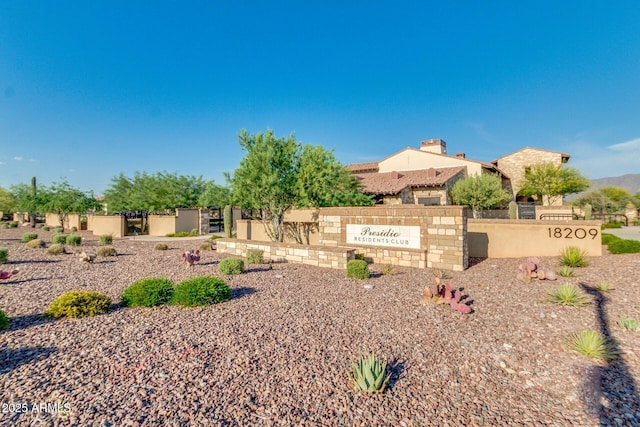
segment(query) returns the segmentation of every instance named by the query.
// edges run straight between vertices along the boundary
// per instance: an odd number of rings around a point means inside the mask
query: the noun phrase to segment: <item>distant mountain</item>
[[[629,174],[616,177],[609,177],[591,180],[591,187],[586,191],[591,191],[603,187],[607,186],[611,186],[623,188],[630,192],[632,195],[640,192],[640,174]]]
[[[579,193],[567,195],[564,200],[568,202],[582,196],[587,193],[598,189],[602,187],[611,186],[623,188],[633,195],[640,192],[640,174],[629,174],[616,177],[608,177],[590,180],[591,186],[586,191]]]

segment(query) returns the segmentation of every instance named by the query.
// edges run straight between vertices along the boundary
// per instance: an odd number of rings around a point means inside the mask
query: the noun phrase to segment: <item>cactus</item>
[[[539,267],[540,262],[538,258],[534,257],[530,257],[522,264],[518,268],[517,277],[526,283],[530,283],[532,279],[536,278],[540,280],[550,280],[552,281],[557,279],[557,276],[554,270]]]
[[[585,220],[591,220],[592,218],[592,205],[588,203],[584,206],[584,212]]]
[[[508,205],[509,218],[512,219],[517,219],[518,217],[518,206],[516,202],[515,201],[511,201]]]
[[[425,286],[423,293],[423,297],[420,301],[421,304],[425,304],[430,302],[438,304],[448,304],[455,311],[466,314],[471,313],[471,307],[465,304],[460,302],[462,296],[461,291],[453,288],[450,282],[444,284],[442,283],[443,275],[439,272],[435,277],[433,287]]]
[[[232,209],[230,205],[226,205],[224,209],[223,217],[224,227],[225,237],[227,238],[231,238],[232,236],[233,220],[232,213]]]

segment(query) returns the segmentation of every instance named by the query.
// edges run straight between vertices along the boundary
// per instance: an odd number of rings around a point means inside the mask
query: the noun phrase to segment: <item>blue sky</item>
[[[470,158],[487,162],[528,145],[572,154],[570,164],[592,179],[640,172],[640,1],[591,2],[371,1],[38,1],[20,0],[0,5],[0,187],[28,181],[34,174],[43,185],[65,179],[78,188],[101,194],[115,175],[163,171],[199,176],[224,184],[223,171],[233,171],[244,154],[236,139],[242,128],[255,133],[271,128],[281,137],[294,132],[298,140],[331,148],[343,164],[379,160],[406,147],[418,147],[420,139],[446,139],[449,153],[464,152]]]

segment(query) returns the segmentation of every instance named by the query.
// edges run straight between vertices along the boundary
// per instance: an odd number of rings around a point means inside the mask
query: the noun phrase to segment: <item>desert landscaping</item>
[[[574,269],[575,276],[525,283],[516,276],[523,259],[472,259],[467,271],[446,273],[454,289],[462,289],[463,301],[473,309],[471,314],[461,314],[444,305],[420,304],[424,287],[432,285],[437,270],[369,265],[374,277],[364,280],[346,278],[344,271],[289,263],[247,264],[244,274],[228,276],[217,271],[223,255],[205,250],[191,268],[180,257],[185,250],[196,249],[206,239],[164,239],[169,250],[155,250],[156,241],[132,237],[113,240],[118,257],[98,257],[91,263],[82,261],[73,252],[97,253],[98,237],[81,231],[82,244],[61,255],[47,255],[44,248],[29,249],[20,239],[24,229],[0,229],[0,246],[8,248],[8,263],[0,266],[2,270],[20,269],[18,274],[1,282],[0,307],[12,319],[8,329],[0,332],[0,425],[121,426],[189,425],[428,426],[488,425],[557,426],[640,425],[640,333],[627,331],[616,324],[622,318],[640,319],[640,254],[589,256],[589,266]],[[197,276],[218,276],[227,282],[233,295],[228,301],[204,307],[159,306],[151,308],[118,306],[121,293],[136,280],[163,276],[175,283]],[[70,290],[93,290],[111,297],[114,306],[108,313],[91,317],[51,319],[42,316],[54,299]],[[387,362],[391,378],[384,393],[355,392],[349,378],[352,361],[372,351]],[[581,356],[567,347],[568,336],[585,328],[605,333],[617,352],[609,361]],[[563,282],[580,286],[590,303],[578,308],[546,302],[546,294]],[[539,265],[556,271],[560,266],[558,257],[542,257]],[[52,231],[38,230],[39,237],[50,243]],[[596,290],[604,282],[610,290]]]

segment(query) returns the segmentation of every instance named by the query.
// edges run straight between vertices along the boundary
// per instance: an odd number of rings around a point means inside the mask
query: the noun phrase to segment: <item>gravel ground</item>
[[[118,258],[98,258],[94,264],[80,263],[73,254],[49,256],[41,249],[28,249],[18,240],[25,229],[0,230],[0,246],[8,247],[10,263],[2,269],[21,268],[20,274],[1,283],[0,307],[13,319],[9,329],[0,333],[0,425],[145,426],[271,425],[332,426],[586,425],[640,425],[640,334],[622,330],[615,323],[620,317],[640,318],[640,254],[595,257],[572,278],[523,284],[514,274],[521,259],[476,259],[467,271],[451,274],[454,286],[463,288],[474,311],[470,316],[453,312],[445,305],[418,305],[424,285],[431,284],[434,271],[396,267],[393,275],[376,275],[367,281],[344,278],[344,271],[289,264],[249,265],[245,274],[227,277],[216,271],[221,255],[205,251],[201,261],[189,269],[180,259],[181,251],[197,247],[198,241],[170,240],[168,251],[154,251],[155,242],[117,239]],[[116,304],[122,291],[136,279],[164,276],[175,282],[201,275],[218,275],[228,281],[234,296],[225,303],[203,308],[119,308],[92,318],[47,320],[40,317],[54,298],[69,290],[84,289],[106,293]],[[354,392],[348,378],[350,364],[359,354],[373,351],[388,361],[393,376],[385,393],[372,395]],[[565,347],[568,334],[586,328],[605,331],[622,353],[609,363],[579,356]],[[583,308],[564,307],[543,301],[546,292],[564,281],[592,286],[606,280],[614,289]],[[96,252],[97,238],[83,231],[83,250]],[[557,269],[558,258],[541,258],[541,265]],[[49,242],[51,232],[38,231]],[[375,273],[383,270],[381,265],[370,266]]]

